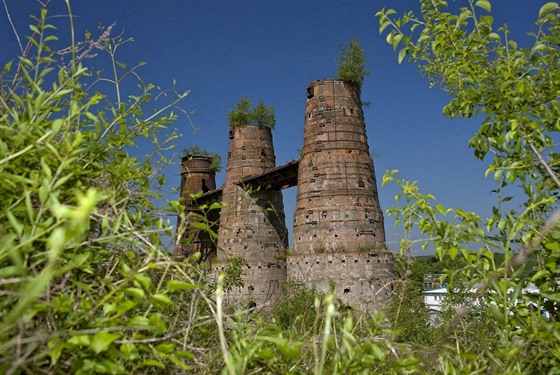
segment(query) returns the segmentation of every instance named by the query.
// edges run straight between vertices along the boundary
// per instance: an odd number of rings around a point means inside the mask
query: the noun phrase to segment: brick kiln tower
[[[268,126],[232,126],[229,137],[230,141],[225,184],[223,188],[222,201],[226,206],[222,208],[219,228],[218,253],[217,258],[220,263],[215,268],[216,272],[225,268],[223,261],[238,256],[243,258],[248,262],[243,280],[244,284],[242,288],[237,287],[228,293],[227,298],[232,302],[253,302],[259,306],[275,299],[280,294],[280,284],[286,280],[286,272],[285,252],[288,245],[287,232],[281,191],[260,189],[239,185],[241,179],[260,174],[275,167],[275,157],[272,139],[272,132]]]
[[[185,207],[185,213],[187,220],[186,227],[184,233],[180,233],[181,237],[179,241],[179,245],[174,249],[174,255],[180,259],[197,252],[202,254],[203,260],[215,256],[216,247],[215,243],[206,232],[195,229],[190,226],[190,221],[195,219],[188,216],[189,212],[200,212],[199,205],[195,200],[191,199],[190,194],[195,194],[201,192],[205,192],[216,189],[215,172],[211,167],[212,159],[207,157],[189,155],[182,158],[181,163],[180,201]],[[177,227],[181,229],[181,217],[178,217]],[[209,217],[210,222],[216,221],[218,217],[213,218]],[[217,216],[220,213],[208,213]],[[192,236],[192,241],[187,239]]]
[[[356,85],[338,80],[326,79],[312,82],[307,89],[303,150],[298,172],[298,189],[294,225],[294,255],[288,258],[288,279],[314,284],[318,289],[328,292],[332,281],[336,283],[336,295],[348,304],[367,310],[379,306],[389,297],[393,266],[391,253],[385,250],[385,240],[383,215],[379,205],[374,168],[369,151],[359,89]]]

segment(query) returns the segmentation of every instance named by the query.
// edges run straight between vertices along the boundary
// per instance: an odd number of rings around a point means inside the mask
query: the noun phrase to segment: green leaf
[[[165,369],[167,367],[161,362],[153,359],[149,359],[144,361],[140,364],[140,367],[157,367],[161,369]]]
[[[186,282],[179,280],[169,280],[166,285],[166,289],[171,292],[182,290],[184,290],[195,289],[199,287],[198,285]]]
[[[373,354],[375,358],[379,361],[385,361],[386,359],[386,355],[384,351],[377,345],[372,345],[371,348]]]
[[[408,48],[407,47],[403,47],[399,52],[398,57],[398,62],[399,64],[402,63],[402,62],[406,56],[408,52]]]
[[[487,12],[491,12],[491,5],[489,1],[485,0],[478,0],[475,4],[475,6],[479,7],[487,11]]]
[[[138,359],[140,356],[135,344],[133,343],[123,343],[120,348],[120,351],[125,359],[133,361]]]
[[[74,335],[68,340],[68,344],[70,344],[76,346],[89,346],[91,342],[90,337],[89,335],[83,334],[77,334],[79,335]]]
[[[196,358],[194,353],[190,351],[186,351],[180,350],[174,353],[178,358],[191,359],[191,360]],[[262,357],[262,350],[260,356]],[[270,348],[266,348],[270,350],[271,352]]]
[[[276,337],[260,336],[259,339],[275,343],[278,350],[283,356],[291,360],[298,360],[301,354],[300,349],[303,343],[298,342],[294,342],[285,338],[280,337]]]
[[[288,340],[285,341],[276,343],[278,351],[285,357],[289,359],[294,361],[298,360],[301,354],[300,350],[301,344],[292,342],[288,342]]]
[[[66,243],[66,231],[64,227],[59,227],[54,229],[49,238],[47,242],[49,251],[50,250],[53,257],[58,255],[63,248]]]
[[[102,235],[106,235],[108,232],[110,227],[109,224],[109,220],[108,216],[104,216],[102,220]]]
[[[148,277],[141,274],[135,274],[134,277],[135,280],[139,282],[142,286],[144,288],[147,290],[150,290],[152,286],[152,280]]]
[[[160,294],[155,294],[151,296],[150,295],[150,300],[151,300],[156,303],[168,305],[172,305],[173,303],[166,295]]]
[[[20,237],[23,232],[24,226],[24,225],[19,222],[16,218],[11,211],[6,211],[5,215],[6,215],[12,227]]]
[[[459,251],[459,249],[457,247],[453,247],[449,249],[448,252],[451,259],[452,260],[454,260],[456,257]]]
[[[543,278],[549,277],[551,275],[549,271],[544,269],[541,269],[535,273],[531,278],[531,282],[533,282],[533,283]]]
[[[144,298],[145,296],[144,290],[139,288],[129,288],[125,289],[125,292],[128,293],[128,294],[138,298]]]
[[[172,354],[168,356],[168,359],[174,364],[179,367],[183,370],[189,372],[187,373],[191,373],[193,369],[193,367],[186,364],[178,357],[173,354]]]
[[[403,35],[401,34],[395,34],[391,41],[391,44],[393,48],[393,50],[397,50],[396,49],[403,38]]]
[[[158,345],[157,344],[156,349],[157,351],[162,353],[169,354],[173,353],[175,346],[173,343],[163,343]]]
[[[91,349],[97,354],[108,350],[110,346],[115,340],[119,339],[122,335],[117,333],[113,333],[102,331],[95,334],[92,341],[90,345],[90,349]]]
[[[202,231],[206,231],[207,232],[211,230],[209,226],[207,224],[200,222],[198,222],[194,221],[190,223],[190,226],[193,228],[198,229]]]
[[[546,249],[554,251],[560,251],[560,242],[545,242],[544,245]]]
[[[558,3],[554,2],[549,2],[545,4],[540,8],[538,17],[541,18],[545,17],[547,14],[556,9],[560,7],[559,6]]]
[[[380,34],[383,33],[383,32],[387,27],[391,25],[390,21],[385,21],[380,24],[379,31]]]
[[[147,328],[151,326],[150,320],[147,318],[143,316],[136,316],[128,320],[128,324],[134,327],[145,328]]]
[[[417,371],[417,366],[420,362],[420,360],[416,358],[412,357],[406,357],[395,361],[392,365],[392,367],[397,368],[412,368]]]
[[[161,314],[158,313],[153,315],[149,318],[149,323],[152,325],[151,330],[153,333],[158,334],[162,334],[166,332],[167,328],[164,322],[163,322]]]
[[[50,349],[48,353],[51,359],[51,366],[56,364],[58,361],[61,355],[62,351],[65,347],[65,343],[59,338],[58,337],[54,337],[48,341],[48,348]]]
[[[115,374],[113,375],[122,374],[128,374],[124,367],[120,364],[110,360],[106,358],[99,358],[94,363],[94,373]],[[85,362],[89,360],[83,361]]]
[[[505,323],[505,317],[504,315],[499,309],[496,305],[492,304],[489,306],[489,310],[492,316],[498,323],[503,324]]]

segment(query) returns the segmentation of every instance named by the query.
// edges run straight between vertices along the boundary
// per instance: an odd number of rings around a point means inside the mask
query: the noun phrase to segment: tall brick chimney
[[[359,89],[356,85],[339,80],[325,79],[310,83],[307,90],[303,151],[298,173],[298,189],[294,225],[294,254],[288,259],[288,278],[294,280],[316,285],[320,289],[328,293],[332,281],[336,283],[336,294],[347,303],[367,309],[379,306],[390,294],[390,286],[385,285],[392,276],[392,253],[386,251],[383,215],[379,205],[373,161],[370,156]]]
[[[279,296],[281,283],[286,280],[286,271],[285,252],[288,245],[287,232],[281,191],[273,190],[260,190],[238,185],[241,179],[262,173],[275,167],[275,157],[271,130],[268,126],[233,126],[230,131],[230,141],[227,165],[226,180],[223,190],[222,201],[225,206],[221,212],[219,231],[219,247],[217,259],[220,263],[214,269],[218,271],[224,269],[226,261],[234,257],[242,257],[248,262],[243,280],[244,286],[235,288],[228,293],[227,297],[230,302],[242,302],[253,303],[258,306],[274,300]]]
[[[202,193],[216,189],[215,172],[211,167],[212,162],[211,158],[200,156],[188,156],[182,157],[181,164],[181,174],[180,197],[181,204],[185,206],[185,216],[186,220],[183,233],[178,233],[181,237],[178,245],[174,250],[174,256],[180,259],[200,251],[204,259],[215,255],[216,245],[207,233],[191,227],[190,222],[194,219],[188,215],[191,212],[201,212],[197,203],[191,198],[191,194]],[[178,217],[177,228],[182,228],[181,223],[181,217]],[[190,236],[191,238],[187,241]]]

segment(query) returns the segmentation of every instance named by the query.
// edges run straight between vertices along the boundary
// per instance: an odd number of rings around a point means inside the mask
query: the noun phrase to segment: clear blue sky
[[[222,155],[224,172],[228,148],[227,114],[241,96],[249,96],[255,103],[262,99],[276,110],[277,124],[273,133],[277,165],[296,159],[302,146],[306,87],[312,80],[335,76],[338,47],[357,35],[365,50],[372,73],[364,82],[361,99],[373,103],[365,112],[370,149],[373,153],[379,186],[381,206],[384,210],[394,203],[395,186],[381,188],[380,181],[385,170],[398,169],[402,177],[417,181],[424,191],[433,193],[439,202],[447,206],[477,211],[485,218],[491,211],[492,182],[484,178],[485,163],[477,160],[467,146],[468,138],[478,129],[478,120],[449,120],[443,116],[441,110],[448,96],[436,88],[428,89],[428,82],[420,77],[413,63],[398,64],[396,55],[378,32],[378,22],[374,15],[381,7],[418,11],[418,2],[411,0],[336,1],[332,0],[224,0],[220,1],[170,0],[74,0],[72,4],[78,39],[86,29],[97,35],[97,26],[116,23],[113,34],[122,33],[124,37],[133,37],[135,42],[122,47],[116,57],[130,66],[140,61],[148,62],[138,72],[145,81],[170,89],[175,78],[178,88],[192,90],[181,107],[196,112],[188,117],[181,115],[175,125],[183,135],[177,143],[177,151],[194,144]],[[4,0],[0,12],[0,66],[17,55],[19,47],[7,15],[6,6],[20,38],[30,33],[27,25],[39,4],[38,0]],[[496,27],[506,23],[512,31],[511,38],[525,45],[531,41],[525,34],[533,29],[539,9],[547,0],[494,0],[491,5]],[[69,27],[63,0],[52,0],[49,14],[65,44],[69,39]],[[396,251],[402,230],[393,228],[393,219],[385,215],[388,246]],[[296,190],[292,188],[284,192],[287,226],[291,229]],[[176,198],[171,189],[179,185],[177,164],[166,170],[168,198]],[[224,182],[225,175],[222,171],[217,177],[218,186]],[[126,84],[132,90],[136,82],[129,80]],[[144,145],[138,145],[139,153],[144,153]],[[189,118],[198,131],[193,131]]]

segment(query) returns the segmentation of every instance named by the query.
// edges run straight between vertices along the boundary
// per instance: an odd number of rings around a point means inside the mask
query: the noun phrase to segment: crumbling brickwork
[[[279,299],[282,285],[286,281],[287,271],[286,261],[252,261],[248,262],[248,266],[243,269],[244,273],[242,278],[243,282],[243,286],[235,286],[225,294],[225,302],[229,305],[239,306],[243,308],[254,307],[260,309],[272,306]],[[214,274],[225,271],[226,266],[226,262],[216,263],[213,270]]]
[[[335,295],[347,305],[357,308],[363,311],[370,311],[384,306],[389,301],[392,290],[393,270],[393,260],[392,253],[385,251],[379,251],[370,253],[329,253],[288,256],[287,275],[288,280],[315,286],[318,290],[329,293],[333,284]]]
[[[383,217],[378,200],[374,168],[369,152],[360,96],[360,91],[357,86],[338,80],[322,80],[312,82],[307,89],[307,96],[304,135],[304,142],[298,175],[298,190],[294,223],[294,255],[327,252],[349,252],[359,250],[383,249],[385,245]]]
[[[335,294],[348,304],[367,310],[379,307],[389,299],[392,274],[392,253],[386,251],[383,216],[379,205],[373,161],[370,156],[359,88],[353,84],[337,80],[327,80],[313,81],[307,88],[303,151],[298,173],[298,190],[294,223],[294,255],[288,258],[288,279],[308,285],[312,284],[325,293],[329,292],[331,283],[336,285]]]
[[[190,212],[195,212],[202,213],[197,202],[191,198],[191,194],[202,193],[216,189],[215,172],[211,167],[212,160],[210,158],[198,156],[184,156],[181,161],[180,203],[185,206],[184,224],[181,217],[178,217],[177,227],[182,231],[179,234],[179,242],[174,251],[174,256],[181,258],[199,252],[206,258],[210,258],[214,257],[216,248],[215,243],[210,237],[207,232],[191,227],[191,222],[196,219],[189,215]],[[214,216],[218,213],[213,212],[213,217],[208,218],[210,223],[219,219]]]
[[[251,186],[240,186],[239,182],[246,177],[259,174],[275,167],[275,157],[271,129],[264,126],[233,126],[230,131],[230,141],[225,184],[223,188],[222,201],[224,205],[222,209],[218,235],[219,248],[217,258],[220,263],[237,256],[244,258],[250,264],[245,270],[244,283],[245,287],[235,292],[239,299],[248,299],[260,306],[278,297],[280,292],[280,284],[286,280],[285,252],[288,245],[287,232],[281,191],[256,189]],[[215,269],[221,269],[224,265],[218,264]]]

